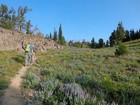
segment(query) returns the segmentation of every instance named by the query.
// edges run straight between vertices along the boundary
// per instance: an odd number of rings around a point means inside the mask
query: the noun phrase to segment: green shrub
[[[35,93],[33,105],[58,105],[57,101],[55,101],[53,95],[54,91],[59,84],[59,81],[55,79],[51,78],[45,81],[41,82],[39,87],[40,87],[39,91]]]
[[[74,82],[74,78],[70,75],[64,74],[58,74],[56,78],[64,83],[68,83],[71,82],[69,83]]]
[[[96,98],[92,98],[86,91],[84,91],[80,85],[75,83],[70,83],[72,84],[63,84],[54,91],[54,96],[58,103],[63,103],[63,105],[88,105],[86,104],[90,105],[94,105],[96,101]]]
[[[28,88],[26,89],[30,88],[34,88],[39,85],[40,78],[34,73],[30,72],[27,74],[26,73],[24,84],[23,83],[24,88]]]
[[[8,82],[6,81],[0,81],[0,90],[2,90],[8,87]]]
[[[128,47],[122,43],[120,43],[118,47],[117,49],[116,47],[115,54],[117,56],[128,54]]]

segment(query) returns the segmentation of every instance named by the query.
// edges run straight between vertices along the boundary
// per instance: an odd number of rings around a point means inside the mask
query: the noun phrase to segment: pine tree
[[[8,14],[8,9],[7,5],[1,4],[0,9],[0,20],[2,28],[4,24],[5,23],[7,22]]]
[[[135,32],[133,28],[131,31],[130,29],[130,36],[132,40],[135,40]]]
[[[60,45],[62,42],[62,29],[61,24],[60,24],[58,36],[58,40],[60,40]]]
[[[100,38],[99,41],[99,46],[101,49],[104,45],[104,42],[102,38]]]
[[[58,35],[58,44],[63,45],[65,45],[66,42],[64,37],[62,33],[62,27],[60,23],[60,25]]]
[[[32,24],[31,26],[31,21],[29,20],[26,24],[26,34],[31,34],[32,33],[31,30]]]
[[[14,22],[15,18],[12,16],[15,14],[15,10],[13,8],[9,10],[7,6],[8,5],[1,4],[0,9],[0,26],[7,29],[14,29],[15,21]]]
[[[64,35],[62,38],[62,45],[65,45],[66,43]]]
[[[62,46],[63,41],[62,43],[63,39],[62,36],[63,38],[62,33],[62,28],[60,23],[60,25],[58,35],[58,44],[61,44]]]
[[[116,43],[117,44],[119,44],[121,41],[122,43],[122,41],[125,37],[125,31],[123,27],[122,22],[119,22],[115,33]]]
[[[109,38],[110,43],[110,47],[113,47],[115,44],[116,37],[115,36],[115,31],[116,33],[115,29],[111,34],[111,36]]]
[[[123,42],[126,42],[131,40],[130,34],[128,30],[126,30],[125,33],[125,39],[124,37]]]
[[[94,39],[94,36],[91,41],[91,48],[96,48],[96,43]]]
[[[108,47],[109,47],[109,41],[107,39],[105,46]]]
[[[57,32],[54,28],[54,33],[53,37],[54,35],[53,39],[56,43],[57,41]]]
[[[140,30],[139,28],[138,35],[138,39],[140,39]]]
[[[12,7],[11,13],[12,11],[11,19],[11,23],[13,27],[12,26],[13,31],[15,29],[17,20],[16,12]]]
[[[50,39],[53,39],[52,36],[51,32],[50,35]]]

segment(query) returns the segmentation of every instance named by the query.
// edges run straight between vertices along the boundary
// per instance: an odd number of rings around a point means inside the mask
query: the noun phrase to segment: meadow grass
[[[69,88],[73,89],[72,85],[84,90],[81,92],[85,91],[90,97],[90,98],[85,95],[82,96],[85,97],[85,101],[76,101],[78,105],[101,104],[105,105],[109,104],[113,104],[136,105],[140,104],[140,66],[139,60],[140,58],[140,48],[131,48],[129,43],[126,44],[129,45],[129,53],[126,55],[116,57],[114,53],[115,51],[115,47],[98,49],[85,49],[69,47],[65,48],[62,50],[49,50],[45,53],[38,54],[39,58],[34,66],[28,70],[23,86],[26,91],[31,90],[29,89],[34,89],[36,94],[34,97],[37,100],[32,103],[39,103],[34,105],[44,104],[48,103],[48,105],[54,105],[63,104],[68,103],[74,103],[70,105],[76,105],[72,99],[71,100],[71,95],[74,97],[78,97],[68,93],[70,92]],[[61,88],[62,86],[67,94],[65,96],[61,93],[65,92]],[[133,71],[129,70],[129,68],[135,69]],[[74,91],[81,96],[76,90]],[[136,42],[135,46],[138,47],[137,44]],[[71,84],[76,83],[76,85]],[[94,100],[94,102],[90,100]]]
[[[0,93],[1,91],[0,96],[4,95],[3,94],[3,90],[8,87],[8,85],[10,81],[11,77],[13,77],[21,67],[22,66],[24,61],[24,57],[23,54],[19,54],[15,51],[1,51],[0,54]]]

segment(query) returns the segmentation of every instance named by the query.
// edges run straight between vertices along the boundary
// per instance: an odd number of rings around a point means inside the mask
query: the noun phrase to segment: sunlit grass
[[[92,96],[96,97],[98,99],[94,102],[101,103],[105,100],[108,104],[110,100],[110,99],[116,103],[122,103],[126,104],[128,103],[133,104],[130,102],[135,102],[137,105],[140,101],[135,98],[140,94],[136,94],[140,89],[139,80],[140,82],[140,64],[138,61],[140,57],[139,49],[133,50],[130,46],[129,49],[129,54],[117,57],[116,57],[114,53],[115,51],[115,47],[111,47],[113,48],[92,49],[70,48],[65,48],[62,50],[49,50],[45,53],[42,53],[38,54],[39,58],[34,66],[34,70],[28,71],[27,76],[28,76],[29,71],[32,75],[36,72],[38,74],[36,78],[40,78],[40,83],[47,81],[52,77],[54,81],[58,81],[58,86],[60,86],[60,84],[64,84],[77,83]],[[38,93],[40,94],[40,99],[42,99],[45,95],[46,99],[46,103],[50,96],[46,96],[43,91],[42,93]],[[24,85],[22,85],[26,87],[27,83],[26,81],[33,83],[35,82],[32,80],[26,79]],[[135,67],[136,71],[130,71],[126,69]],[[41,87],[39,83],[37,87]],[[54,88],[50,91],[54,92]],[[53,99],[53,102],[57,101]],[[134,45],[137,47],[138,43],[137,45]],[[53,94],[52,97],[54,97]],[[131,97],[131,99],[128,98]],[[33,86],[35,85],[34,83]]]
[[[10,78],[14,76],[21,67],[22,66],[24,62],[24,58],[23,54],[17,55],[19,54],[15,51],[2,51],[4,52],[0,52],[0,90],[2,90],[8,87],[9,81],[10,83]],[[19,62],[20,61],[22,62]]]

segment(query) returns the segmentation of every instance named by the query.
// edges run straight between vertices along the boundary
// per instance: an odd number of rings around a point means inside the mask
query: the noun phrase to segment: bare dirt
[[[21,86],[23,81],[23,77],[25,74],[28,68],[29,67],[25,67],[23,66],[18,72],[15,77],[14,76],[11,80],[11,82],[8,88],[5,90],[4,95],[2,100],[2,104],[0,105],[26,105],[25,99],[24,98],[21,92]]]

